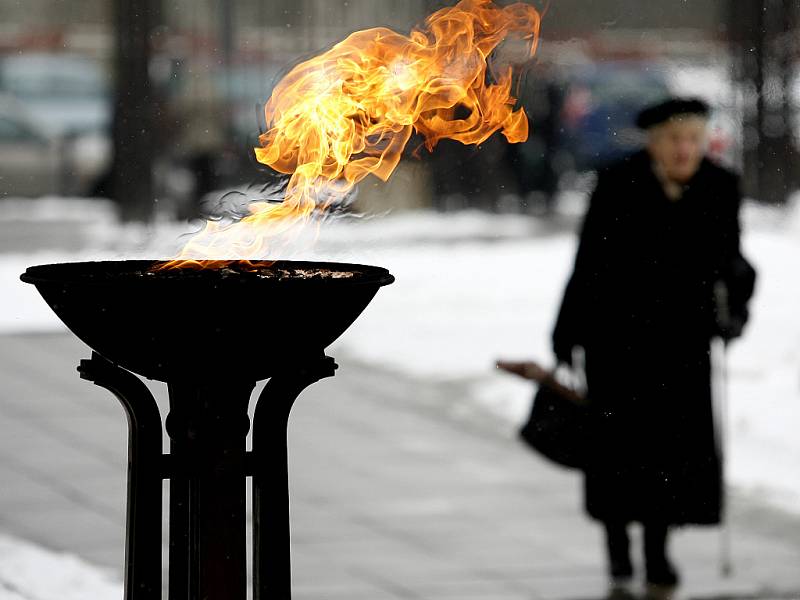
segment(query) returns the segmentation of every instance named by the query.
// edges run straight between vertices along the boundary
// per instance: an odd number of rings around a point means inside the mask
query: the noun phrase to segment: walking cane
[[[721,462],[721,488],[722,504],[727,512],[728,499],[727,488],[727,452],[729,447],[728,440],[730,431],[728,397],[728,386],[729,382],[728,373],[727,343],[721,336],[712,340],[714,355],[714,371],[716,375],[716,389],[715,398],[716,402],[718,450]],[[723,517],[720,530],[720,557],[720,574],[726,578],[731,576],[733,571],[731,535],[728,517]],[[720,322],[724,326],[730,323],[730,313],[728,303],[728,292],[724,283],[720,281],[715,284],[714,292],[717,309],[717,316]]]

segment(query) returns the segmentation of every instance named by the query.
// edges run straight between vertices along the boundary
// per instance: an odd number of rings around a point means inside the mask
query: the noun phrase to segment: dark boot
[[[647,582],[655,586],[674,587],[679,583],[679,575],[667,557],[666,551],[668,532],[668,525],[660,523],[644,523],[644,548],[646,575]]]
[[[627,524],[623,522],[605,522],[607,554],[608,553],[610,574],[613,580],[632,578],[633,573],[633,569],[630,557],[630,542],[627,530]]]

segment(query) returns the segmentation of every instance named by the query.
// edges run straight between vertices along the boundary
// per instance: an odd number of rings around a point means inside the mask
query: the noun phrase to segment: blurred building
[[[0,58],[21,53],[50,55],[75,54],[93,61],[109,83],[115,81],[115,45],[125,24],[115,20],[114,6],[147,7],[148,49],[147,96],[152,112],[154,194],[177,211],[189,213],[204,193],[250,179],[259,172],[250,151],[263,124],[262,108],[278,78],[300,59],[326,48],[355,30],[381,25],[405,32],[435,9],[454,4],[455,0],[145,0],[139,5],[125,0],[87,0],[77,3],[60,0],[0,1]],[[527,109],[534,121],[534,131],[543,134],[526,148],[511,151],[492,141],[481,152],[443,144],[440,157],[424,160],[421,167],[433,187],[431,198],[452,197],[441,206],[465,202],[482,206],[533,190],[552,194],[562,170],[573,165],[552,147],[554,132],[563,127],[554,117],[568,100],[568,88],[577,76],[572,68],[601,63],[638,63],[647,72],[666,60],[692,68],[712,64],[727,77],[731,70],[731,41],[747,38],[735,26],[732,0],[666,0],[648,3],[631,0],[530,0],[540,8],[548,6],[542,29],[542,44],[538,58],[530,69],[529,78],[545,80],[545,87],[528,91]],[[94,144],[91,168],[78,159],[78,165],[62,165],[53,192],[66,192],[70,173],[80,171],[84,181],[96,180],[69,188],[80,193],[108,193],[111,175],[96,173],[100,143]],[[722,107],[729,121],[741,120],[744,111],[731,87]],[[741,127],[731,126],[729,146],[743,146]],[[545,155],[557,173],[537,172],[542,166],[530,158]],[[114,97],[109,93],[106,99],[110,107]]]

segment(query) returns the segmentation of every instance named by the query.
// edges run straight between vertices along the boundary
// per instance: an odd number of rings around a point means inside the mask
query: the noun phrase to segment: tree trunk
[[[150,60],[150,35],[157,16],[157,0],[114,0],[114,20],[116,32],[114,116],[112,129],[114,154],[111,181],[111,194],[118,204],[122,221],[148,221],[152,218],[154,202],[153,159],[157,152],[154,98],[148,72]]]
[[[732,0],[730,4],[730,16],[732,27],[734,78],[741,91],[743,119],[743,169],[745,194],[767,203],[783,203],[794,188],[796,179],[795,166],[797,152],[794,144],[792,126],[793,111],[790,84],[791,40],[796,9],[794,0],[761,0],[750,2],[739,2]]]

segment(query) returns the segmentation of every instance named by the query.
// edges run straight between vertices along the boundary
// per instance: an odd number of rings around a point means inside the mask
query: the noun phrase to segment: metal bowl
[[[395,281],[385,268],[343,263],[277,261],[267,269],[284,271],[284,276],[271,276],[266,270],[238,273],[223,269],[150,271],[154,261],[105,261],[41,265],[28,268],[20,279],[35,286],[52,309],[74,334],[108,360],[146,377],[162,381],[192,378],[249,378],[256,381],[273,375],[286,365],[321,355],[358,317],[380,288]]]

